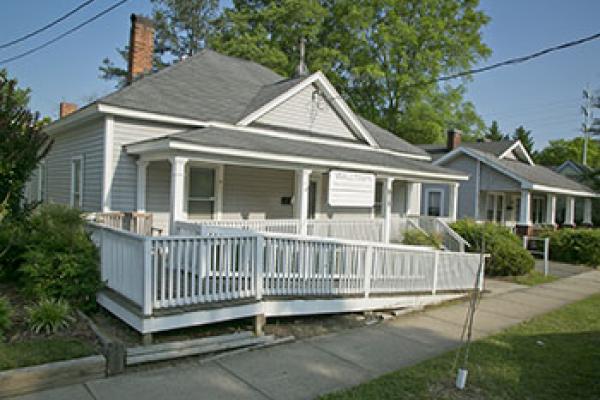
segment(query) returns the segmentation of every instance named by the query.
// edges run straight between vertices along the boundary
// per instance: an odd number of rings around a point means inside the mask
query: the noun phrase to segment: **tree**
[[[43,121],[40,120],[38,113],[32,113],[27,107],[29,99],[29,89],[18,89],[16,79],[9,79],[6,70],[0,70],[0,221],[7,217],[17,217],[30,208],[28,204],[23,204],[23,197],[24,187],[41,160],[45,157],[51,146],[51,139],[42,130]]]
[[[528,152],[530,155],[534,154],[534,140],[531,134],[531,130],[526,130],[521,124],[515,131],[512,136],[512,140],[519,140]]]
[[[480,30],[490,19],[478,9],[478,0],[321,0],[235,0],[232,7],[223,14],[209,43],[215,50],[261,63],[285,76],[290,76],[298,62],[297,44],[301,36],[306,38],[309,70],[322,70],[344,98],[357,113],[414,142],[427,142],[442,141],[450,122],[457,121],[469,129],[482,125],[481,120],[474,111],[474,107],[463,101],[464,89],[461,82],[455,86],[441,86],[434,81],[442,75],[466,69],[490,54],[490,50],[482,41]]]
[[[500,130],[498,122],[495,120],[493,120],[490,126],[485,134],[485,138],[491,141],[500,141],[506,139],[506,137]]]
[[[205,47],[207,38],[213,28],[214,19],[218,16],[219,0],[151,0],[153,5],[152,18],[155,23],[154,69],[158,70],[186,56],[191,56]],[[108,80],[117,80],[118,85],[122,85],[127,75],[127,70],[116,65],[112,60],[106,57],[99,68],[102,78]],[[117,50],[121,59],[126,63],[128,56],[128,45]]]
[[[550,141],[546,147],[536,154],[535,161],[541,165],[552,166],[558,166],[568,160],[578,162],[582,161],[584,138],[578,137],[570,140],[562,139]],[[600,144],[594,140],[590,140],[588,150],[588,166],[592,168],[600,168]]]

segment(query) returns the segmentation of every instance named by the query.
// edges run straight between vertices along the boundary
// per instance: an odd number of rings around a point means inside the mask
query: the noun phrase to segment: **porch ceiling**
[[[216,127],[207,127],[142,141],[127,145],[127,153],[140,154],[173,150],[215,154],[223,156],[232,156],[267,161],[275,161],[292,164],[311,165],[329,168],[340,168],[378,172],[386,174],[449,181],[467,180],[468,176],[463,173],[421,161],[364,146],[364,149],[360,148],[314,142],[274,136],[246,131]]]

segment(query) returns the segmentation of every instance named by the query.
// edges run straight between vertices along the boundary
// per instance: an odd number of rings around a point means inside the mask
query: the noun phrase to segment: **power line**
[[[558,51],[585,43],[600,38],[600,32],[589,36],[550,47],[544,49],[524,56],[513,58],[490,65],[479,68],[476,68],[450,75],[437,78],[429,81],[417,82],[407,86],[408,87],[420,85],[447,81],[492,70],[502,67],[526,62],[550,53]]]
[[[29,50],[15,56],[2,60],[0,60],[0,64],[8,63],[22,58],[32,54],[54,43],[71,34],[80,29],[99,18],[110,12],[123,4],[129,0],[121,0],[97,14],[65,32],[42,44]]]
[[[62,21],[66,19],[77,12],[82,9],[96,0],[87,0],[74,9],[70,11],[66,14],[58,18],[44,26],[38,29],[23,36],[6,43],[0,45],[0,49],[6,48],[21,42],[34,36],[46,30]]]

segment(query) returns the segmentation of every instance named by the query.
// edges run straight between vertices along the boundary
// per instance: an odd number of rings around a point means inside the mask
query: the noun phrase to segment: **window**
[[[534,224],[543,224],[545,221],[545,198],[540,196],[533,196],[532,201],[531,208],[532,206],[531,213],[531,219]]]
[[[441,216],[442,214],[443,193],[441,190],[433,189],[427,189],[426,192],[426,212],[428,216]]]
[[[487,195],[486,208],[486,218],[488,221],[497,222],[501,223],[504,222],[504,194],[496,193],[490,193]]]
[[[215,170],[211,168],[190,167],[189,177],[188,200],[188,214],[193,216],[207,219],[211,219],[213,216],[215,205]]]
[[[46,165],[44,161],[42,161],[38,169],[38,201],[42,202],[46,200],[47,184],[47,174]]]
[[[72,159],[71,168],[71,206],[73,207],[82,208],[83,192],[83,157],[76,157]]]
[[[382,216],[383,212],[383,182],[377,181],[379,182],[376,182],[375,190],[374,211],[376,217],[378,217]]]

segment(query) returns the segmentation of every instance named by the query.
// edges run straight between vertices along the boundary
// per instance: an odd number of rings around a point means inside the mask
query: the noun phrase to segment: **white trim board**
[[[301,315],[312,315],[400,308],[407,307],[416,307],[435,304],[465,296],[463,293],[454,293],[430,295],[402,295],[398,296],[319,299],[279,300],[264,300],[236,306],[223,306],[205,310],[191,311],[158,317],[153,316],[143,317],[132,312],[102,292],[97,295],[98,303],[136,330],[143,334],[208,324],[249,317],[262,314],[266,317]]]
[[[528,152],[519,140],[518,140],[506,150],[497,158],[502,159],[503,159],[509,154],[518,148],[525,157],[530,165],[535,165],[534,161],[533,161]]]
[[[284,155],[250,150],[245,150],[217,147],[208,146],[177,141],[172,139],[165,138],[165,139],[136,144],[127,145],[127,152],[133,154],[140,154],[148,152],[176,150],[205,153],[272,161],[277,161],[287,163],[294,163],[315,166],[323,166],[327,168],[335,168],[388,173],[396,175],[404,175],[416,177],[423,177],[436,178],[446,180],[467,180],[470,178],[466,175],[457,175],[419,171],[365,164],[360,164],[353,162],[340,161],[321,159],[299,156]]]

